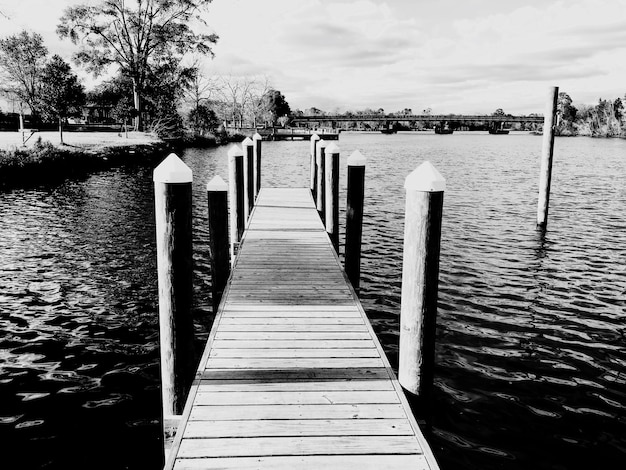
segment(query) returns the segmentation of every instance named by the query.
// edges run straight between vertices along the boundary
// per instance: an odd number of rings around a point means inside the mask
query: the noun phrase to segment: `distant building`
[[[83,106],[82,113],[83,118],[86,124],[114,124],[118,122],[112,117],[114,107],[112,105],[108,105],[89,103]]]

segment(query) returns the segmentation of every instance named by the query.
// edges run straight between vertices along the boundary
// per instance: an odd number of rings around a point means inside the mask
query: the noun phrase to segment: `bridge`
[[[540,115],[471,115],[449,114],[420,114],[416,115],[376,114],[361,114],[357,115],[307,115],[295,116],[292,120],[293,123],[348,122],[346,121],[369,122],[383,122],[387,123],[394,122],[432,122],[439,123],[443,122],[456,123],[474,122],[497,123],[511,123],[515,122],[534,123],[544,123],[544,117]]]

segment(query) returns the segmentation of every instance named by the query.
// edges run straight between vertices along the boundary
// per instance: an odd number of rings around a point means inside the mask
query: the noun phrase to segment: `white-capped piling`
[[[244,201],[245,223],[247,224],[251,212],[254,206],[255,197],[254,194],[255,180],[254,173],[255,175],[254,166],[254,142],[247,136],[242,142],[242,147],[244,158]]]
[[[325,209],[324,211],[325,199],[325,154],[326,142],[321,138],[316,145],[316,179],[317,183],[316,188],[316,207],[322,221],[324,223]]]
[[[213,312],[217,313],[218,309],[230,272],[229,246],[228,227],[228,186],[220,176],[215,176],[207,185],[208,216],[209,232],[209,243],[210,257],[212,272],[212,290]]]
[[[556,124],[556,114],[558,98],[558,87],[550,87],[548,94],[545,110],[544,119],[542,149],[539,187],[537,217],[537,226],[542,229],[546,228],[548,215],[552,170],[554,141]]]
[[[161,374],[164,423],[170,420],[172,416],[181,414],[184,406],[185,400],[193,379],[196,365],[194,361],[193,340],[194,331],[191,311],[193,287],[192,282],[192,170],[174,154],[170,154],[153,172],[155,197],[156,241],[158,278]]]
[[[244,191],[244,173],[243,150],[238,145],[232,145],[228,152],[229,174],[230,218],[230,250],[231,262],[234,262],[235,256],[245,228]]]
[[[339,173],[340,149],[337,144],[332,143],[325,148],[325,202],[324,206],[325,214],[324,218],[326,230],[332,242],[336,252],[339,253],[339,209],[338,205],[339,195]]]
[[[345,250],[345,271],[355,291],[358,292],[360,285],[360,267],[364,195],[364,189],[366,158],[356,149],[347,160],[347,196],[346,219]]]
[[[254,196],[255,202],[261,188],[262,152],[262,136],[258,132],[253,135],[254,149]]]
[[[313,134],[310,138],[310,187],[314,202],[317,201],[316,195],[317,187],[317,173],[316,152],[317,144],[320,139],[319,135]]]
[[[401,300],[399,371],[399,381],[405,389],[428,402],[432,388],[434,363],[440,244],[443,201],[445,186],[445,180],[432,164],[424,162],[407,177],[405,182],[406,196],[406,205]]]

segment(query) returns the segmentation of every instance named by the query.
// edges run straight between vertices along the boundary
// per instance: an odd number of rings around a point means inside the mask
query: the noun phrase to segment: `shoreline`
[[[117,166],[157,161],[165,157],[166,153],[174,150],[176,146],[149,134],[141,133],[129,133],[129,137],[120,136],[116,133],[64,133],[65,145],[60,145],[58,132],[48,132],[36,133],[23,147],[21,133],[0,133],[0,190],[51,182]]]

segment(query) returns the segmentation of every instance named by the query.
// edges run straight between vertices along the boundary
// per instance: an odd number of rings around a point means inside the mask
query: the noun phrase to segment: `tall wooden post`
[[[235,144],[228,150],[229,174],[230,215],[230,223],[231,263],[234,261],[243,233],[245,225],[244,199],[244,177],[243,150]]]
[[[174,415],[181,415],[185,400],[193,379],[196,366],[194,362],[193,340],[194,332],[191,311],[192,295],[192,171],[175,154],[170,154],[153,172],[155,196],[156,237],[159,303],[160,345],[163,410],[164,422]]]
[[[437,307],[439,262],[442,212],[445,180],[429,162],[424,162],[406,178],[406,205],[401,302],[399,371],[399,381],[404,388],[428,404],[432,392]]]
[[[262,152],[262,137],[258,132],[253,135],[254,147],[254,179],[255,183],[254,188],[254,197],[255,201],[261,188]]]
[[[316,163],[317,173],[316,178],[317,182],[316,193],[316,207],[322,221],[324,223],[325,209],[324,211],[325,197],[325,154],[326,142],[322,139],[320,139],[316,147]]]
[[[340,149],[337,144],[332,143],[325,148],[325,220],[326,232],[328,233],[336,252],[339,253],[339,210],[338,206],[339,192],[339,173]]]
[[[559,87],[550,87],[544,117],[543,138],[540,174],[537,217],[537,226],[542,229],[546,229],[549,203],[553,156],[554,141],[556,124],[556,113]]]
[[[209,246],[211,259],[212,277],[212,289],[213,311],[216,314],[230,273],[228,226],[228,186],[220,176],[215,176],[207,185],[208,214],[209,232]]]
[[[347,197],[346,220],[345,253],[345,271],[354,289],[358,293],[360,285],[360,266],[364,194],[365,169],[366,161],[365,157],[357,150],[352,153],[347,162],[348,167],[347,174]]]
[[[316,193],[317,189],[317,173],[316,150],[317,144],[320,139],[319,135],[313,134],[310,139],[310,187],[314,202],[317,201]]]
[[[255,180],[254,161],[254,143],[248,136],[242,141],[242,146],[244,158],[244,202],[245,222],[246,226],[254,205],[255,198],[254,195]]]

